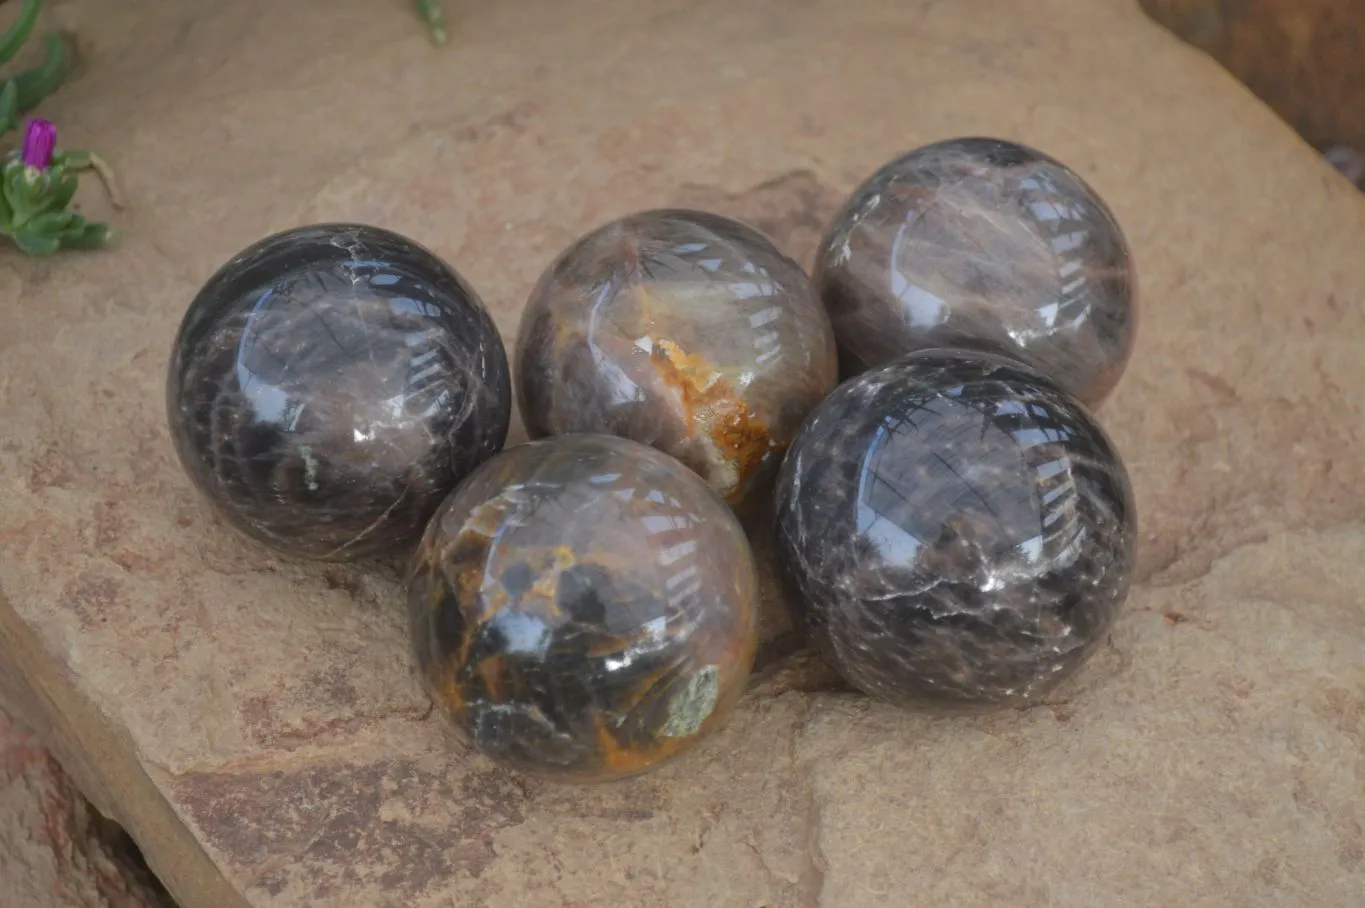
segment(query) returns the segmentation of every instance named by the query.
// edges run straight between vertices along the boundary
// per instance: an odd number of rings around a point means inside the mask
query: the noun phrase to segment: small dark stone
[[[854,686],[881,699],[936,711],[957,712],[1033,704],[1079,668],[1103,640],[1128,593],[1134,562],[1136,515],[1129,479],[1116,449],[1082,404],[1042,375],[1002,356],[964,352],[925,351],[895,360],[845,383],[818,408],[789,450],[777,482],[776,525],[779,554],[801,622],[816,649]]]
[[[356,225],[321,225],[293,229],[258,242],[221,267],[192,301],[176,337],[167,384],[168,423],[178,456],[189,477],[233,526],[284,554],[327,560],[348,560],[402,552],[415,544],[432,513],[458,480],[503,447],[510,420],[511,394],[507,355],[493,322],[473,289],[448,265],[413,241],[379,228]]]
[[[1129,248],[1117,220],[1097,193],[1067,166],[1028,146],[991,138],[961,138],[928,145],[888,162],[857,188],[835,219],[818,252],[813,281],[830,314],[838,344],[841,371],[847,378],[915,350],[946,347],[976,349],[1008,355],[1039,370],[1091,407],[1098,406],[1114,389],[1126,368],[1137,330],[1137,282]]]

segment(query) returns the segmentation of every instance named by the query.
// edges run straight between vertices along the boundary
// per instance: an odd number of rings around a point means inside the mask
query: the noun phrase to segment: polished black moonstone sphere
[[[1129,590],[1137,528],[1131,485],[1116,449],[1082,404],[1038,372],[994,355],[929,350],[898,359],[846,382],[818,407],[790,449],[778,477],[776,524],[779,553],[802,623],[816,649],[857,689],[889,701],[946,713],[1031,705],[1077,670],[1102,642]]]
[[[171,358],[167,387],[168,422],[178,456],[193,482],[234,526],[282,553],[327,560],[347,560],[393,553],[414,546],[432,513],[458,480],[502,448],[510,422],[511,394],[507,356],[495,326],[474,290],[449,266],[415,242],[380,228],[355,225],[319,225],[290,230],[258,242],[224,265],[195,297],[182,321]]]
[[[1120,225],[1102,198],[1074,170],[1038,150],[1000,139],[967,137],[929,144],[886,163],[854,191],[833,223],[816,257],[813,281],[831,315],[843,374],[853,375],[918,349],[967,347],[1003,354],[1033,366],[1092,408],[1104,401],[1119,382],[1133,349],[1138,323],[1138,283],[1134,262]]]

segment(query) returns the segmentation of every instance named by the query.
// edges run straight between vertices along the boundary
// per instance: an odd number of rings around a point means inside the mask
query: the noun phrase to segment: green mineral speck
[[[669,737],[685,737],[696,733],[715,707],[718,697],[718,668],[712,664],[693,675],[684,688],[671,699],[669,710],[669,719],[660,732]]]

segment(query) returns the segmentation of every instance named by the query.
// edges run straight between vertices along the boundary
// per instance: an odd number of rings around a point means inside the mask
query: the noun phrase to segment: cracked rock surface
[[[123,832],[99,816],[32,732],[16,723],[0,709],[0,889],[6,906],[17,908],[175,908],[137,864]]]
[[[1360,403],[1365,200],[1223,70],[1147,20],[1132,0],[990,0],[969,4],[851,0],[632,3],[471,5],[441,53],[385,4],[69,0],[51,13],[88,40],[81,73],[46,109],[73,146],[95,148],[117,165],[129,203],[117,251],[45,261],[0,257],[0,684],[102,812],[127,828],[183,907],[863,908],[909,905],[987,906],[1348,905],[1365,902],[1365,625],[1360,619],[1365,481]],[[1132,246],[1144,299],[1137,345],[1124,377],[1099,414],[1127,461],[1142,522],[1132,596],[1095,658],[1041,707],[973,719],[929,720],[854,696],[798,646],[776,586],[766,587],[759,672],[728,725],[675,765],[618,785],[564,788],[511,775],[460,749],[423,694],[408,654],[402,596],[393,572],[275,558],[217,521],[177,467],[163,421],[163,382],[175,328],[192,295],[220,262],[260,236],[301,223],[338,219],[383,224],[447,256],[486,301],[505,339],[543,266],[584,230],[630,211],[665,206],[705,207],[752,222],[805,265],[842,196],[897,152],[948,136],[984,134],[1020,140],[1071,165],[1110,203]],[[88,213],[105,215],[94,183],[81,196]]]

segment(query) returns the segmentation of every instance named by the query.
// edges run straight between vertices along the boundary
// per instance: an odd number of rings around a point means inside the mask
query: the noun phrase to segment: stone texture
[[[706,212],[669,210],[637,213],[598,228],[565,250],[544,273],[523,310],[516,345],[518,403],[529,434],[534,438],[571,432],[604,432],[634,439],[671,454],[703,476],[728,501],[742,507],[750,493],[770,484],[777,463],[806,415],[836,384],[838,367],[830,319],[801,267],[750,226]]]
[[[1365,148],[1365,58],[1361,52],[1365,39],[1365,0],[1141,0],[1141,5],[1158,21],[1187,41],[1210,54],[1283,117],[1310,142],[1320,147],[1343,143]]]
[[[956,351],[909,354],[846,382],[815,409],[783,462],[775,494],[778,552],[792,590],[791,601],[811,644],[858,689],[883,700],[936,712],[968,712],[1037,706],[1092,656],[1110,632],[1130,586],[1138,525],[1129,477],[1113,444],[1082,404],[1039,373],[1002,357]]]
[[[754,560],[739,522],[713,489],[680,462],[644,444],[608,435],[572,434],[523,444],[505,452],[468,478],[438,511],[414,559],[408,583],[408,605],[416,663],[437,705],[450,715],[464,739],[502,766],[558,781],[604,781],[642,773],[686,752],[724,723],[744,691],[752,667],[758,634],[758,584]]]
[[[370,225],[329,224],[292,229],[256,242],[222,266],[189,303],[173,346],[166,393],[169,431],[184,471],[230,524],[279,552],[333,562],[410,553],[434,511],[459,480],[503,447],[512,407],[508,360],[500,336],[477,293],[451,266],[407,238]]]
[[[0,710],[0,877],[6,908],[174,908],[143,869],[137,866],[125,834],[109,825],[91,807],[33,733],[15,724]]]
[[[1365,189],[1365,155],[1348,146],[1336,145],[1327,149],[1324,153],[1324,158],[1338,171],[1349,180],[1352,185],[1359,189]]]
[[[51,11],[83,37],[83,72],[44,108],[74,146],[94,147],[117,165],[130,206],[116,217],[127,238],[116,252],[43,261],[0,256],[0,684],[98,807],[130,831],[184,908],[626,905],[635,908],[872,908],[904,899],[965,906],[1351,905],[1365,900],[1363,623],[1365,476],[1360,405],[1365,203],[1336,172],[1217,65],[1155,25],[1129,0],[745,3],[469,4],[442,53],[389,4],[69,0]],[[1036,709],[951,722],[915,717],[840,690],[807,654],[758,653],[763,667],[729,724],[676,763],[618,786],[561,787],[514,776],[459,748],[415,678],[396,576],[266,556],[216,520],[178,468],[165,427],[162,390],[171,339],[186,302],[219,264],[257,238],[303,222],[377,222],[428,244],[478,287],[505,338],[546,262],[593,225],[644,208],[700,204],[753,222],[804,264],[844,194],[895,153],[952,135],[1012,137],[1065,159],[1110,202],[1143,269],[1144,325],[1126,376],[1103,409],[1105,425],[1126,457],[1144,524],[1130,605],[1077,682]],[[769,588],[764,632],[790,642]],[[81,197],[90,214],[107,214],[94,184]]]
[[[996,138],[953,138],[910,151],[881,166],[858,187],[837,216],[816,256],[814,281],[834,324],[842,373],[852,376],[908,352],[937,347],[967,347],[1003,353],[1035,367],[1092,407],[1104,402],[1120,380],[1132,351],[1138,326],[1138,277],[1123,231],[1102,198],[1066,165],[1033,148]]]

